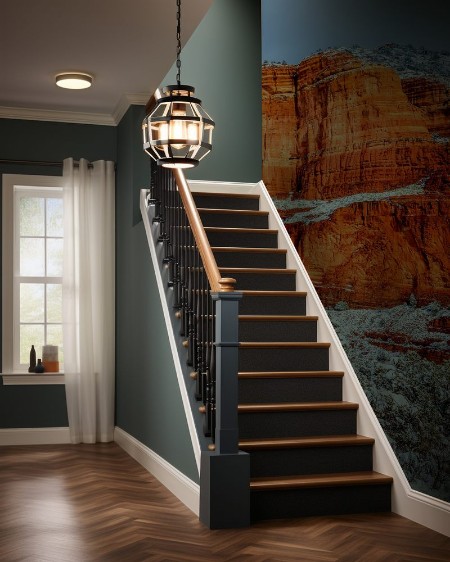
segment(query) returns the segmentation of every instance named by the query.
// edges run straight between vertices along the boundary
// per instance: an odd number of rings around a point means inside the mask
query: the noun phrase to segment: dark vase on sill
[[[44,365],[42,363],[41,359],[38,359],[37,365],[36,366],[34,370],[35,373],[44,373]]]
[[[29,367],[28,372],[31,373],[35,372],[36,362],[36,352],[33,344],[30,351],[30,363]]]

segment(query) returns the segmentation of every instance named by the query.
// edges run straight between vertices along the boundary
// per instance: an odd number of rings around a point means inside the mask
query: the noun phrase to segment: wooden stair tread
[[[275,290],[242,290],[243,296],[271,296],[278,297],[276,296],[291,297],[295,298],[298,297],[304,297],[308,294],[306,292],[296,291],[287,291],[283,290],[279,291]]]
[[[374,471],[366,471],[362,472],[357,472],[324,474],[301,475],[277,477],[253,478],[250,482],[250,488],[252,491],[297,488],[331,487],[338,486],[379,485],[392,483],[393,478]]]
[[[262,248],[256,247],[258,248],[248,247],[236,247],[234,246],[228,247],[212,246],[211,248],[213,252],[230,252],[237,253],[241,252],[243,253],[247,252],[258,253],[287,254],[287,249],[271,248]]]
[[[357,410],[359,406],[357,403],[338,401],[331,401],[327,402],[300,402],[265,403],[239,404],[238,407],[238,413],[252,413],[275,412],[300,411],[334,410]]]
[[[274,322],[292,322],[313,321],[317,321],[319,316],[293,315],[239,315],[239,321],[255,322],[260,321],[269,322],[273,321]]]
[[[274,229],[256,228],[252,228],[230,227],[213,227],[205,226],[204,229],[207,232],[234,232],[251,233],[274,234],[278,233],[278,230]]]
[[[264,216],[268,216],[270,214],[266,211],[253,210],[239,209],[232,209],[210,208],[202,208],[198,207],[197,209],[199,213],[221,214],[240,215]]]
[[[258,379],[288,378],[308,378],[333,377],[341,378],[345,375],[343,371],[276,371],[260,372],[257,371],[253,372],[238,372],[238,378],[243,379]]]
[[[274,268],[262,268],[240,267],[219,267],[219,271],[226,273],[243,273],[262,274],[287,275],[296,275],[296,269]]]
[[[258,199],[261,197],[257,194],[253,194],[233,193],[211,192],[191,191],[192,196],[200,196],[220,198],[220,197],[231,198],[254,199]]]
[[[350,446],[371,445],[376,441],[373,438],[359,435],[332,435],[330,436],[318,436],[291,438],[276,438],[254,439],[243,439],[239,441],[239,448],[248,451],[256,450],[294,448],[330,447]]]
[[[239,342],[239,347],[244,348],[277,348],[281,349],[296,348],[330,348],[331,343],[319,342]]]

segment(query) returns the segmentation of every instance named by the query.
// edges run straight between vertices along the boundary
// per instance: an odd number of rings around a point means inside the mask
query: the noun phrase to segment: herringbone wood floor
[[[325,517],[261,523],[242,530],[211,531],[205,528],[192,513],[140,466],[115,444],[95,445],[12,447],[0,447],[0,562],[110,562],[183,561],[238,561],[377,562],[413,562],[450,561],[450,539],[394,514]]]

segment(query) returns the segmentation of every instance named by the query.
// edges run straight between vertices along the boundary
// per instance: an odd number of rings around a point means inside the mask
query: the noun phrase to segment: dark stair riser
[[[239,347],[239,371],[266,371],[270,372],[275,371],[324,371],[329,369],[329,349],[324,347],[314,348],[315,347],[297,348],[251,348]]]
[[[239,310],[241,315],[258,314],[287,315],[306,315],[306,297],[302,295],[293,297],[289,296],[262,296],[244,295],[241,301]]]
[[[228,213],[205,212],[199,211],[200,217],[204,226],[215,227],[238,228],[247,228],[268,229],[268,216],[264,214]]]
[[[381,485],[372,485],[295,489],[276,491],[255,491],[251,493],[251,517],[252,521],[268,519],[301,517],[318,515],[323,516],[328,515],[390,511],[391,486],[387,484]]]
[[[283,273],[279,274],[273,273],[249,273],[233,271],[222,271],[221,269],[222,276],[235,278],[237,290],[252,290],[295,291],[296,287],[296,277],[295,273]]]
[[[206,196],[198,194],[192,194],[197,207],[201,208],[220,209],[259,210],[259,198],[235,197],[221,197],[219,194],[214,196]]]
[[[297,437],[339,435],[356,434],[356,410],[309,410],[307,411],[269,412],[247,413],[239,413],[239,439],[251,439]]]
[[[342,379],[339,377],[324,377],[301,378],[269,378],[249,379],[241,378],[239,381],[239,403],[258,403],[267,404],[271,403],[296,402],[342,401]]]
[[[321,474],[343,472],[372,471],[372,444],[367,445],[343,446],[311,447],[276,449],[252,450],[250,454],[251,477],[289,476],[296,474]]]
[[[220,247],[241,247],[246,248],[250,247],[261,248],[277,248],[277,233],[275,232],[261,230],[260,232],[228,231],[210,230],[207,226],[206,232],[210,245]]]
[[[215,251],[214,254],[218,267],[251,268],[276,268],[281,269],[286,268],[286,253],[252,252],[250,251],[246,252],[236,251],[238,252],[228,251]]]
[[[274,340],[288,342],[313,342],[317,341],[317,320],[283,321],[248,321],[240,320],[239,325],[239,341],[269,342]]]

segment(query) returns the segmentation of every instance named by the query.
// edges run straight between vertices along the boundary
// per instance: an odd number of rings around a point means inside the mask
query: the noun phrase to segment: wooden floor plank
[[[117,562],[210,561],[265,562],[302,560],[312,562],[448,562],[450,558],[450,539],[394,514],[375,514],[308,518],[284,521],[263,522],[241,530],[211,531],[205,528],[193,514],[157,481],[115,444],[96,445],[0,447],[0,562]]]

